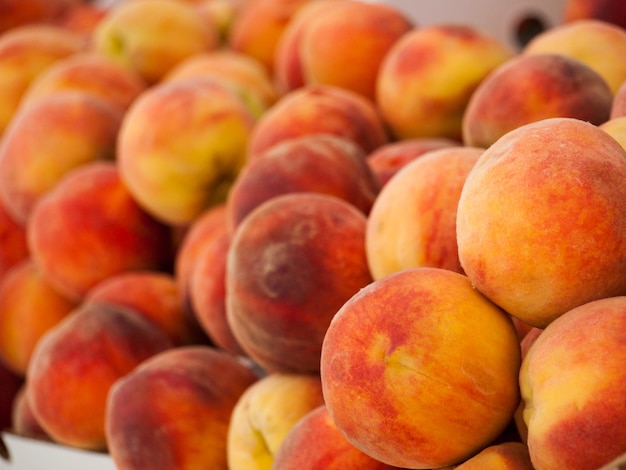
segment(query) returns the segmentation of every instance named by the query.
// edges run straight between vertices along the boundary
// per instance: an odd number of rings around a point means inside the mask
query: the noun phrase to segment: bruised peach
[[[243,220],[233,235],[227,260],[226,275],[226,299],[227,317],[235,337],[249,356],[269,372],[319,372],[319,357],[323,338],[330,321],[340,306],[357,291],[372,281],[365,257],[365,238],[366,216],[352,205],[336,197],[314,193],[298,192],[275,197],[260,205]]]
[[[466,179],[457,209],[457,242],[461,265],[476,288],[510,314],[533,326],[544,327],[564,312],[579,305],[601,297],[626,294],[626,229],[626,206],[622,203],[626,195],[626,154],[617,141],[593,124],[573,118],[550,118],[522,126],[504,135],[484,152]]]
[[[466,276],[445,269],[421,267],[406,269],[376,281],[363,288],[344,304],[334,316],[323,341],[321,356],[321,376],[325,402],[331,417],[347,440],[372,458],[391,465],[409,468],[438,468],[459,464],[492,443],[509,425],[519,402],[518,374],[520,365],[520,351],[516,331],[508,315],[476,290]]]
[[[92,303],[78,308],[52,329],[40,340],[33,353],[27,373],[27,395],[35,417],[47,434],[55,441],[66,445],[89,449],[102,450],[106,448],[105,421],[108,391],[117,379],[129,373],[144,360],[162,351],[171,348],[172,344],[165,334],[150,322],[133,311],[122,307]]]

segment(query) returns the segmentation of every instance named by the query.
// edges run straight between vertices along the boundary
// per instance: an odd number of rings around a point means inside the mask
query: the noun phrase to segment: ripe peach
[[[451,139],[427,137],[423,138],[405,139],[384,144],[368,154],[366,158],[368,165],[380,181],[381,185],[385,185],[392,176],[408,163],[413,160],[431,150],[460,145],[460,142]]]
[[[626,150],[626,115],[613,118],[606,121],[599,125],[599,128],[603,130],[612,137]]]
[[[412,30],[414,24],[403,11],[396,7],[382,3],[344,0],[326,9],[313,13],[306,25],[299,42],[299,47],[305,84],[312,85],[330,85],[353,91],[373,101],[376,99],[376,84],[380,65],[393,45],[405,34]]]
[[[110,390],[106,413],[106,433],[110,456],[119,470],[142,470],[148,468],[227,470],[227,434],[232,411],[239,398],[257,379],[256,373],[249,363],[236,356],[205,346],[187,346],[169,349],[146,360],[131,372],[117,380]]]
[[[610,117],[611,119],[619,117],[626,116],[626,80],[617,90],[614,95],[612,104]]]
[[[0,198],[0,281],[6,272],[21,261],[26,260],[29,256],[29,250],[27,240],[26,227],[15,220],[8,212]]]
[[[348,139],[328,134],[311,134],[282,141],[259,154],[245,165],[231,189],[226,200],[231,232],[255,208],[264,202],[279,195],[299,191],[306,191],[332,195],[351,203],[365,214],[368,214],[379,192],[380,184],[366,162],[366,154],[357,144]]]
[[[40,440],[51,441],[50,437],[40,425],[32,411],[27,395],[28,386],[24,383],[15,396],[11,412],[11,422],[10,431],[18,435],[24,436]]]
[[[246,147],[256,119],[249,109],[230,87],[209,79],[197,78],[163,83],[152,87],[139,97],[126,114],[118,138],[117,159],[121,176],[133,196],[144,209],[158,219],[171,225],[187,225],[208,207],[224,200],[227,192],[246,160]],[[155,121],[154,117],[160,115],[169,117]]]
[[[331,418],[325,405],[321,405],[304,416],[291,428],[284,438],[274,457],[274,468],[284,470],[313,470],[321,468],[328,470],[390,470],[398,468],[376,460],[361,451],[350,443],[341,433]]]
[[[485,149],[462,146],[451,146],[428,152],[408,163],[384,186],[375,201],[367,221],[366,240],[366,251],[369,268],[373,278],[378,279],[403,269],[415,267],[436,267],[462,273],[458,253],[456,237],[456,212],[459,198],[467,176]]]
[[[63,294],[74,300],[81,299],[91,287],[112,275],[131,270],[153,269],[158,270],[167,268],[172,262],[171,232],[169,227],[160,223],[140,208],[121,180],[118,169],[113,162],[96,162],[83,165],[71,171],[49,192],[39,200],[31,215],[27,229],[27,233],[31,256],[43,278]]]
[[[164,81],[179,80],[195,77],[204,77],[213,79],[230,86],[250,108],[257,118],[277,101],[278,95],[269,73],[259,62],[252,57],[229,49],[220,49],[215,51],[196,54],[178,64],[164,77]]]
[[[79,307],[42,337],[32,355],[27,374],[27,397],[36,419],[49,436],[56,442],[80,448],[102,450],[106,449],[105,420],[108,391],[117,380],[130,372],[144,360],[162,351],[172,348],[172,344],[164,333],[146,319],[131,310],[122,307],[93,303]]]
[[[565,55],[545,53],[541,54],[519,55],[502,64],[481,82],[471,97],[463,117],[463,140],[465,144],[487,148],[505,133],[522,125],[552,117],[568,117],[580,119],[599,125],[609,118],[613,100],[613,93],[604,78],[582,61]]]
[[[273,76],[275,50],[285,29],[296,12],[311,0],[256,0],[247,2],[240,8],[232,20],[226,41],[229,49],[246,55],[253,58],[263,65],[269,74]]]
[[[9,270],[0,282],[0,359],[17,374],[24,377],[34,349],[43,335],[56,325],[75,309],[77,303],[68,299],[54,290],[40,274],[31,259],[26,259]]]
[[[360,290],[340,308],[332,320],[324,338],[321,355],[321,375],[324,398],[331,417],[346,439],[370,457],[390,465],[411,468],[438,468],[459,464],[492,443],[508,426],[519,403],[518,375],[520,364],[520,351],[516,331],[508,315],[476,290],[466,276],[445,269],[421,267],[403,270],[376,281]]]
[[[98,97],[83,92],[69,91],[55,93],[21,109],[7,128],[0,147],[0,196],[6,208],[17,221],[25,225],[39,199],[53,188],[71,170],[90,162],[114,159],[117,137],[124,113],[116,106]]]
[[[535,468],[556,468],[581,469],[599,468],[623,454],[626,447],[626,430],[623,425],[626,414],[626,405],[622,399],[626,388],[626,377],[623,366],[626,350],[624,333],[626,325],[626,297],[605,297],[583,304],[568,311],[548,325],[530,347],[523,361],[520,373],[521,391],[524,405],[523,418],[528,428],[528,445],[531,460]]]
[[[599,20],[611,23],[626,29],[626,4],[620,0],[565,0],[563,6],[563,22],[568,23],[580,20],[589,19]]]
[[[354,92],[331,86],[316,86],[312,85],[295,90],[282,96],[275,105],[260,117],[251,134],[248,145],[248,159],[254,158],[274,145],[285,140],[312,134],[330,134],[351,140],[361,147],[364,152],[368,153],[390,140],[384,123],[373,102]]]
[[[227,453],[229,470],[271,469],[275,454],[280,448],[285,437],[295,424],[306,414],[324,403],[319,375],[315,374],[296,374],[274,373],[265,376],[250,386],[240,397],[232,412],[227,437]]]
[[[506,44],[469,25],[454,25],[442,24],[415,28],[393,44],[380,67],[377,82],[376,101],[383,117],[396,139],[403,139],[419,137],[439,137],[460,140],[463,114],[472,93],[478,85],[491,71],[515,55]]]
[[[476,288],[510,314],[533,326],[544,327],[564,312],[576,306],[598,298],[626,293],[626,229],[626,206],[622,203],[626,195],[626,154],[617,141],[593,124],[573,118],[550,118],[522,126],[504,135],[485,151],[466,179],[457,209],[457,241],[461,266]]]
[[[220,231],[206,240],[203,244],[202,249],[198,251],[193,271],[190,276],[189,284],[191,305],[196,318],[208,336],[216,346],[233,353],[245,356],[245,352],[236,339],[228,322],[226,310],[226,264],[231,241],[231,234],[225,225]]]
[[[126,2],[119,2],[110,7],[107,14],[97,25],[92,35],[92,49],[97,52],[136,72],[149,84],[157,83],[178,63],[194,54],[216,49],[221,45],[217,25],[206,21],[198,15],[192,6],[180,1],[160,0],[135,0]]]
[[[614,24],[599,20],[591,19],[584,19],[576,21],[564,23],[544,31],[533,38],[522,50],[522,54],[537,54],[554,53],[566,55],[580,60],[588,65],[604,78],[614,94],[626,78],[626,64],[622,59],[626,53],[626,30]]]
[[[70,56],[59,60],[46,69],[35,78],[22,97],[21,106],[25,106],[35,100],[54,93],[73,90],[90,93],[120,107],[121,111],[126,111],[130,105],[146,88],[145,82],[133,71],[123,67],[111,59],[90,50],[83,53],[75,53]]]
[[[477,454],[454,468],[457,470],[535,470],[530,459],[528,447],[524,443],[512,441],[492,445],[482,450]]]
[[[80,3],[80,0],[22,0],[16,1],[11,0],[2,2],[2,13],[0,16],[0,34],[19,27],[36,23],[45,24],[51,24],[62,19],[73,8]]]
[[[317,193],[297,192],[275,197],[260,205],[241,222],[233,236],[228,254],[226,273],[226,299],[227,317],[235,337],[247,354],[267,371],[278,372],[319,372],[319,357],[323,338],[331,319],[341,305],[356,292],[371,281],[365,254],[365,238],[366,216],[352,205],[336,197]]]
[[[119,305],[132,309],[152,322],[166,334],[175,346],[180,346],[204,342],[206,338],[195,319],[187,311],[182,301],[182,297],[178,291],[178,285],[174,276],[169,273],[151,270],[124,272],[110,276],[97,284],[87,291],[82,303],[92,302],[115,305]]]
[[[27,24],[10,30],[0,36],[0,135],[3,135],[6,128],[19,108],[22,97],[33,81],[39,74],[56,61],[82,51],[85,45],[82,36],[57,26],[37,24]]]

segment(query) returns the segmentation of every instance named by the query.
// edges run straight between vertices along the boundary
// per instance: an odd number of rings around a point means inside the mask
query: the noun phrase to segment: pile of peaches
[[[7,432],[110,455],[119,470],[320,470],[445,469],[588,470],[617,468],[626,448],[626,21],[620,1],[569,0],[561,21],[516,48],[467,23],[423,25],[391,5],[360,0],[122,0],[90,3],[80,0],[0,0],[0,426]]]

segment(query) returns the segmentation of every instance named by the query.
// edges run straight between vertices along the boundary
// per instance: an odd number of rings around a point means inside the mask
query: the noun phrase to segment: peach
[[[577,59],[587,64],[604,78],[614,94],[626,78],[626,65],[622,59],[626,51],[626,30],[614,24],[599,20],[591,19],[584,19],[576,21],[565,23],[546,30],[534,37],[522,50],[521,54],[537,54],[554,53],[566,55]]]
[[[432,137],[434,138],[425,137],[423,138],[405,139],[397,141],[393,141],[382,145],[368,154],[366,158],[367,164],[378,178],[381,184],[384,185],[388,182],[390,178],[409,162],[426,153],[432,150],[460,145],[460,142],[450,139]]]
[[[27,239],[26,227],[15,220],[9,213],[0,199],[0,280],[15,265],[29,257],[29,251]]]
[[[313,470],[322,468],[326,470],[389,470],[399,468],[385,464],[370,457],[351,444],[341,433],[331,418],[325,405],[320,405],[319,407],[311,411],[301,418],[290,430],[284,438],[274,457],[274,468],[284,470]]]
[[[463,117],[462,130],[464,144],[487,148],[504,134],[522,125],[552,117],[569,117],[587,121],[599,125],[609,118],[613,101],[613,92],[603,77],[582,61],[565,55],[544,53],[516,56],[500,66],[481,82],[471,97]]]
[[[241,10],[250,0],[203,0],[191,1],[197,13],[207,21],[216,25],[221,46],[227,46],[227,41],[230,31],[235,19]],[[224,50],[229,47],[223,47]]]
[[[528,447],[524,444],[520,442],[504,442],[489,446],[482,450],[477,454],[454,468],[457,470],[534,470],[533,464],[531,464]]]
[[[22,97],[36,77],[56,61],[82,51],[85,45],[82,36],[57,26],[37,24],[27,24],[10,30],[0,36],[0,136],[4,134],[6,128],[19,108]]]
[[[380,65],[393,45],[405,34],[413,29],[413,24],[408,15],[395,6],[360,1],[344,0],[326,9],[312,14],[303,31],[299,43],[299,48],[305,84],[314,85],[330,85],[353,91],[373,101],[376,99],[376,84]]]
[[[354,92],[336,87],[312,85],[300,88],[284,95],[266,112],[258,120],[250,136],[248,147],[248,159],[254,158],[274,145],[285,140],[312,134],[330,134],[351,140],[361,147],[364,152],[368,153],[390,140],[384,123],[373,102]]]
[[[192,6],[180,1],[160,0],[136,0],[114,4],[100,21],[92,33],[92,49],[138,74],[149,84],[157,83],[176,65],[183,60],[195,54],[219,48],[220,42],[217,25],[206,21],[198,15]]]
[[[272,466],[274,458],[287,434],[298,421],[309,412],[324,404],[319,374],[272,373],[263,377],[249,387],[240,397],[232,412],[227,437],[228,470],[248,470],[277,468]]]
[[[430,151],[408,163],[384,186],[375,201],[368,218],[366,233],[366,251],[369,269],[375,280],[401,270],[414,267],[436,267],[462,273],[458,253],[456,237],[456,211],[461,192],[468,174],[485,149],[473,147],[453,146]]]
[[[24,377],[15,373],[0,360],[0,382],[2,385],[0,388],[0,430],[5,430],[11,428],[12,424],[12,411],[16,400],[24,383]],[[0,456],[2,456],[3,445],[0,442]]]
[[[205,241],[196,258],[195,265],[190,277],[190,297],[192,308],[196,318],[208,336],[216,346],[233,353],[245,356],[245,352],[236,339],[228,322],[226,310],[226,271],[227,257],[232,236],[224,225],[219,232]]]
[[[118,107],[88,93],[70,91],[55,93],[21,109],[7,128],[0,146],[0,196],[6,208],[19,223],[26,224],[38,200],[52,189],[71,170],[90,162],[114,159],[117,136],[122,123],[123,113]]]
[[[611,23],[626,29],[626,4],[620,0],[564,0],[562,17],[563,23],[568,23],[580,20],[591,19],[599,20]]]
[[[300,43],[309,21],[325,11],[325,9],[332,10],[339,3],[335,0],[317,0],[307,2],[295,12],[282,32],[274,47],[274,56],[272,60],[273,77],[277,91],[281,95],[306,85],[300,51]]]
[[[490,444],[507,428],[519,403],[518,375],[520,364],[520,349],[515,329],[508,315],[476,290],[465,275],[439,268],[417,267],[397,272],[364,287],[343,305],[334,316],[324,339],[321,354],[321,375],[324,398],[331,417],[346,439],[370,457],[390,465],[409,468],[438,468],[460,464]]]
[[[619,117],[626,116],[626,80],[617,90],[614,95],[612,104],[610,117],[611,119]]]
[[[206,338],[195,319],[186,309],[180,295],[175,277],[169,273],[150,270],[124,272],[110,276],[89,289],[83,299],[83,303],[93,302],[106,304],[119,305],[129,308],[144,316],[164,332],[170,339],[175,346],[180,346],[205,342]]]
[[[27,373],[27,396],[34,416],[44,430],[55,442],[79,448],[98,450],[106,450],[105,419],[108,393],[113,384],[151,356],[173,347],[166,335],[146,319],[133,311],[122,307],[92,303],[88,305],[80,306],[41,338],[33,352]]]
[[[617,141],[621,145],[624,150],[626,150],[626,115],[613,118],[606,121],[599,125],[599,128],[603,130]]]
[[[179,226],[189,224],[207,208],[216,203],[223,202],[227,192],[246,161],[246,148],[256,119],[249,109],[230,87],[209,79],[197,78],[163,83],[152,87],[143,94],[126,113],[118,138],[117,159],[121,176],[133,196],[144,209],[158,219],[171,225]],[[168,116],[155,122],[155,116]]]
[[[174,273],[177,282],[179,295],[181,296],[181,300],[187,309],[193,309],[191,304],[190,293],[191,276],[195,268],[198,255],[205,245],[225,231],[227,226],[227,212],[226,205],[222,203],[210,207],[197,217],[190,225],[186,227],[175,255],[174,266]]]
[[[196,77],[204,77],[214,79],[232,87],[241,98],[250,108],[257,118],[277,101],[278,95],[271,77],[264,67],[255,59],[242,53],[227,49],[220,49],[215,51],[197,54],[181,62],[166,75],[164,81],[178,80]]]
[[[112,2],[100,1],[86,2],[78,1],[70,6],[63,16],[54,23],[70,31],[83,35],[89,44],[96,27],[106,14]]]
[[[233,235],[227,259],[226,276],[226,305],[227,319],[235,337],[247,354],[268,372],[319,372],[319,356],[324,335],[332,318],[340,306],[356,292],[371,282],[365,251],[366,216],[352,205],[336,197],[317,193],[297,192],[275,197],[260,205],[243,220]]]
[[[60,20],[68,14],[70,10],[80,3],[81,0],[9,0],[2,2],[0,18],[0,34],[19,27],[37,23],[51,24]]]
[[[593,124],[573,118],[549,118],[522,126],[504,135],[485,151],[466,179],[457,209],[457,241],[461,266],[476,288],[510,314],[533,326],[544,327],[564,312],[576,306],[598,298],[626,293],[626,229],[626,206],[622,203],[626,195],[626,154],[617,141]]]
[[[46,441],[51,441],[50,437],[40,425],[32,411],[27,395],[28,386],[24,383],[17,393],[14,399],[11,415],[11,422],[10,431],[18,435]]]
[[[34,349],[42,336],[72,312],[78,304],[68,299],[53,289],[41,275],[34,264],[30,259],[26,259],[9,270],[0,282],[0,359],[17,374],[24,377]]]
[[[299,9],[312,0],[255,0],[246,2],[232,19],[226,40],[227,45],[229,49],[251,57],[260,62],[269,74],[273,75],[275,51],[278,43],[290,21]]]
[[[368,214],[379,192],[380,186],[379,182],[367,164],[364,152],[357,144],[348,139],[328,134],[312,134],[291,139],[287,139],[269,148],[247,163],[234,183],[227,197],[226,203],[228,210],[230,231],[233,231],[251,211],[262,203],[276,196],[297,191],[307,191],[335,196],[349,202],[364,213]]]
[[[159,270],[169,267],[173,259],[170,227],[160,223],[140,208],[121,180],[118,169],[113,162],[94,162],[82,166],[71,171],[49,192],[39,200],[31,215],[27,229],[27,233],[31,256],[42,275],[55,289],[73,300],[80,300],[91,287],[110,276],[132,270],[154,269]]]
[[[147,468],[178,469],[204,469],[227,470],[227,435],[231,414],[239,398],[258,378],[251,364],[236,356],[205,346],[186,346],[168,350],[149,358],[128,374],[118,379],[112,387],[109,395],[106,413],[106,433],[110,456],[119,470],[142,470]]]
[[[537,338],[527,352],[520,371],[520,386],[524,405],[523,418],[528,428],[528,446],[531,460],[535,468],[555,468],[582,469],[599,468],[622,455],[626,446],[626,430],[623,425],[626,409],[623,399],[626,383],[623,363],[626,353],[624,334],[626,323],[626,296],[598,299],[571,309],[549,324]]]
[[[91,52],[86,52],[75,54],[57,61],[37,76],[26,91],[22,98],[21,106],[25,106],[37,99],[63,91],[83,91],[94,95],[120,107],[123,112],[127,110],[130,105],[146,88],[146,84],[137,74],[102,55]]]
[[[462,117],[468,102],[474,90],[489,73],[514,55],[507,45],[470,25],[457,25],[441,24],[414,28],[396,41],[386,55],[380,67],[377,82],[376,101],[383,117],[396,139],[403,139],[419,137],[439,137],[460,140],[462,132]]]

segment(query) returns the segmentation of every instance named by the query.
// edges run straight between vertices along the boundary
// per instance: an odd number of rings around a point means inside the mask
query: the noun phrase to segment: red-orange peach
[[[459,465],[454,467],[457,470],[535,470],[530,459],[528,448],[524,443],[512,441],[492,445],[487,447],[474,456]]]
[[[39,200],[30,217],[27,229],[27,233],[31,256],[42,275],[52,286],[71,299],[78,300],[94,285],[112,275],[131,270],[153,269],[160,270],[170,267],[173,257],[171,229],[154,219],[139,206],[122,181],[114,162],[93,162],[81,166],[69,172],[55,187]]]
[[[82,303],[93,302],[106,304],[119,305],[132,309],[152,322],[166,334],[175,346],[180,346],[205,342],[206,338],[192,315],[186,309],[178,289],[178,285],[174,276],[166,272],[150,270],[124,272],[110,276],[98,283],[86,292]]]
[[[146,85],[139,75],[104,56],[93,51],[88,51],[81,53],[76,53],[59,60],[43,71],[35,78],[23,95],[20,105],[24,106],[39,98],[63,91],[73,90],[86,92],[94,95],[120,107],[121,111],[126,111],[132,102],[146,89]]]
[[[80,3],[80,0],[9,0],[2,2],[2,6],[0,18],[0,33],[4,33],[10,30],[18,27],[35,23],[44,23],[51,24],[60,20],[68,14],[71,9]]]
[[[56,442],[80,448],[99,450],[106,450],[105,420],[108,393],[112,385],[148,358],[162,351],[172,348],[172,343],[162,331],[136,312],[122,307],[93,303],[79,307],[42,337],[32,355],[27,374],[27,396],[35,418],[48,435]]]
[[[34,349],[42,336],[72,312],[77,304],[59,293],[48,284],[42,277],[30,259],[26,259],[16,265],[7,272],[0,282],[0,359],[18,375],[25,376]]]
[[[598,126],[609,118],[613,101],[613,92],[603,77],[584,62],[567,55],[546,53],[542,54],[518,55],[501,65],[482,81],[472,95],[464,114],[462,123],[463,139],[465,144],[487,148],[504,134],[522,125],[552,117],[569,117],[588,121]]]
[[[623,365],[626,355],[626,297],[607,297],[584,304],[566,312],[547,326],[535,340],[524,358],[520,372],[520,384],[524,407],[523,418],[527,428],[527,441],[532,463],[536,469],[565,469],[578,470],[600,468],[623,454],[626,447],[626,429],[623,425],[626,414],[626,404],[622,398],[626,392],[626,374]]]
[[[43,71],[60,59],[70,56],[83,50],[85,45],[82,36],[57,26],[42,24],[28,24],[11,29],[0,36],[0,135],[2,135],[20,106],[21,99],[35,78]]]
[[[616,140],[593,124],[572,118],[550,118],[522,126],[504,135],[485,151],[466,179],[457,209],[457,242],[461,265],[475,287],[510,314],[533,326],[544,327],[564,312],[589,301],[608,296],[626,294],[626,205],[622,203],[626,197],[626,153]]]
[[[380,181],[381,185],[385,185],[390,178],[409,162],[429,151],[454,146],[460,145],[459,141],[443,138],[432,138],[427,137],[423,138],[405,139],[390,142],[379,147],[367,155],[366,160],[368,165]]]
[[[234,231],[237,226],[251,211],[262,203],[276,196],[297,191],[305,191],[331,195],[342,199],[352,204],[364,213],[368,214],[379,192],[380,184],[366,162],[366,154],[357,144],[348,139],[328,134],[313,134],[282,141],[263,152],[247,163],[234,183],[227,197],[228,219],[230,230]]]
[[[173,469],[200,469],[227,470],[227,434],[232,411],[241,395],[258,379],[252,364],[234,355],[205,346],[187,346],[170,349],[148,359],[127,375],[118,379],[111,389],[106,410],[106,434],[110,454],[118,470]]]
[[[6,272],[18,263],[29,257],[29,250],[27,240],[26,227],[15,220],[8,212],[0,198],[0,280],[4,276]]]
[[[336,87],[311,85],[297,89],[284,95],[267,111],[260,117],[251,133],[248,145],[248,159],[254,158],[272,146],[287,139],[313,134],[331,134],[351,140],[361,147],[364,152],[368,153],[390,140],[383,121],[373,102],[354,92]]]
[[[0,145],[0,196],[6,208],[17,221],[25,225],[37,201],[52,189],[71,170],[90,162],[114,159],[117,137],[123,118],[123,110],[101,98],[79,91],[66,91],[43,97],[20,110],[7,128]]]
[[[494,69],[515,55],[507,45],[471,25],[449,24],[415,27],[394,43],[380,66],[377,82],[376,101],[383,117],[396,139],[422,137],[440,137],[460,140],[463,114],[472,93],[480,82]]]
[[[383,188],[374,202],[367,221],[366,242],[366,251],[369,269],[375,280],[404,269],[415,267],[436,267],[462,273],[458,253],[456,237],[456,212],[459,198],[467,176],[485,149],[463,146],[451,146],[428,152],[405,165]]]
[[[611,23],[626,29],[626,4],[621,0],[565,0],[562,9],[562,21],[566,23],[587,19],[595,19]]]
[[[274,458],[274,468],[284,470],[314,470],[323,468],[325,470],[389,470],[398,468],[376,460],[361,451],[350,443],[341,433],[330,416],[325,405],[321,405],[304,416],[294,425],[284,438]]]
[[[564,23],[548,29],[537,35],[522,49],[521,54],[540,54],[551,53],[562,54],[582,61],[601,75],[607,82],[613,93],[617,90],[626,79],[626,64],[622,59],[626,53],[626,29],[608,22],[594,19],[582,19],[576,21]]]
[[[401,9],[384,3],[344,0],[329,8],[317,11],[312,14],[303,31],[299,41],[299,48],[305,85],[330,85],[353,91],[373,101],[376,99],[376,86],[380,65],[393,45],[404,35],[413,29],[413,23],[408,15]]]
[[[516,331],[508,315],[476,290],[466,276],[445,269],[424,267],[406,269],[376,281],[360,290],[339,309],[327,330],[321,352],[321,376],[325,402],[331,417],[346,439],[367,455],[390,465],[416,469],[439,468],[459,464],[492,443],[508,426],[519,403],[518,375],[520,364],[520,351]]]
[[[352,205],[336,197],[315,193],[297,192],[275,197],[258,206],[239,225],[233,236],[228,254],[226,272],[226,299],[227,317],[235,337],[244,350],[267,371],[280,372],[318,372],[322,341],[331,319],[342,304],[360,289],[371,282],[365,254],[365,238],[366,216]]]

